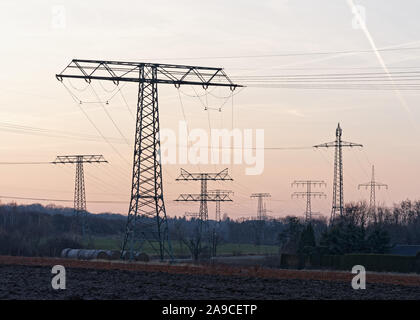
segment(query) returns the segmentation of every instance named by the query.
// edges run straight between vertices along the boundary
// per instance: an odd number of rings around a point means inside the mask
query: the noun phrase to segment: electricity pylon
[[[388,189],[388,185],[375,181],[375,178],[374,165],[372,165],[372,174],[371,181],[363,184],[361,184],[357,185],[359,190],[361,186],[366,188],[370,187],[370,205],[369,209],[372,215],[375,215],[376,211],[376,188],[378,188],[378,190],[382,187],[386,187],[384,188]]]
[[[265,220],[267,216],[266,214],[266,210],[264,200],[262,199],[272,196],[268,193],[254,193],[249,197],[253,198],[257,198],[258,199],[257,214],[257,220]]]
[[[231,191],[218,190],[208,191],[207,188],[207,181],[224,181],[233,180],[228,174],[228,170],[227,168],[217,173],[190,173],[183,169],[181,169],[181,174],[175,181],[201,181],[201,194],[180,194],[178,198],[174,201],[182,201],[189,202],[187,201],[200,202],[200,206],[198,214],[192,213],[186,213],[186,215],[191,215],[197,217],[199,222],[198,233],[192,241],[201,249],[202,240],[211,242],[211,252],[214,257],[216,253],[216,231],[214,228],[211,234],[209,233],[208,218],[208,209],[207,202],[216,202],[216,207],[221,202],[228,201],[232,201],[229,195],[230,195]]]
[[[74,213],[75,217],[81,221],[81,225],[82,237],[84,238],[88,235],[89,231],[89,227],[87,221],[86,198],[85,184],[84,177],[84,172],[83,163],[108,163],[102,155],[65,155],[63,156],[57,156],[55,161],[51,162],[54,164],[76,164],[75,190],[74,195]]]
[[[140,234],[142,239],[137,239],[141,242],[148,240],[152,246],[154,241],[158,241],[160,258],[163,260],[165,253],[172,257],[172,251],[170,243],[163,192],[160,140],[160,132],[158,102],[158,84],[172,84],[178,88],[182,85],[199,85],[206,89],[211,86],[229,87],[232,91],[237,87],[241,87],[232,82],[221,68],[137,62],[130,62],[74,59],[61,73],[56,75],[57,79],[61,81],[65,78],[76,78],[83,79],[89,83],[93,80],[103,80],[112,81],[116,86],[121,82],[129,82],[138,83],[137,110],[131,195],[125,234],[122,247],[122,253],[129,244],[130,258],[133,259],[133,249],[136,236]]]
[[[220,232],[221,226],[221,203],[222,201],[220,200],[222,195],[228,195],[233,194],[233,191],[229,190],[223,190],[218,189],[214,190],[209,190],[208,193],[216,195],[217,198],[219,198],[215,203],[215,222],[213,225],[211,236],[211,244],[212,244],[211,248],[212,256],[215,257],[217,253],[217,246],[219,243],[221,238],[218,236],[222,233]]]
[[[324,181],[318,180],[295,180],[291,185],[292,187],[295,186],[299,187],[300,186],[306,187],[306,192],[295,192],[292,194],[292,198],[296,197],[297,198],[302,197],[302,198],[306,197],[306,202],[305,221],[309,223],[312,219],[311,197],[327,198],[324,192],[316,192],[312,191],[312,187],[315,186],[314,187],[318,186],[320,187],[325,186],[326,188],[326,184]]]
[[[215,204],[216,205],[215,216],[215,220],[216,222],[220,222],[221,220],[221,204],[222,200],[220,200],[222,197],[222,195],[226,195],[233,194],[233,191],[229,190],[223,190],[218,189],[214,190],[210,190],[209,189],[208,194],[212,194],[216,195],[218,199]]]
[[[217,173],[190,173],[183,169],[181,169],[180,175],[175,181],[201,181],[201,194],[180,194],[178,198],[174,201],[189,201],[200,202],[200,206],[198,216],[199,219],[206,227],[208,219],[208,210],[207,201],[216,202],[233,201],[229,196],[231,192],[219,190],[219,192],[207,191],[207,181],[230,181],[234,180],[228,175],[228,170],[227,168]]]
[[[343,159],[342,148],[347,147],[363,147],[363,145],[355,143],[342,141],[341,139],[342,135],[342,130],[339,123],[336,130],[336,140],[332,142],[316,145],[315,144],[314,148],[327,148],[334,147],[335,149],[334,167],[333,190],[332,208],[330,221],[333,222],[337,216],[338,213],[341,218],[344,212],[343,175]]]

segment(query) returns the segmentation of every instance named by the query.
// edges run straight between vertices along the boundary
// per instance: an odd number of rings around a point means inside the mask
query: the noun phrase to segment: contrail
[[[414,124],[411,118],[411,111],[407,103],[399,90],[395,87],[395,83],[390,73],[388,68],[385,63],[368,29],[367,29],[366,25],[361,16],[353,0],[346,0],[349,6],[356,18],[361,28],[368,40],[381,66],[387,75],[394,87],[393,90],[401,104],[405,110],[409,115],[409,121],[411,125],[415,128]]]

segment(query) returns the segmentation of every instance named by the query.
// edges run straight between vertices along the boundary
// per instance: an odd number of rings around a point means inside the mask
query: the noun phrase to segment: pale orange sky
[[[111,163],[104,165],[85,165],[87,200],[119,200],[127,203],[109,204],[88,203],[88,211],[127,213],[131,179],[131,166],[122,161],[105,142],[17,133],[5,129],[7,124],[49,129],[52,135],[59,131],[98,136],[95,130],[54,75],[62,70],[72,58],[162,62],[224,67],[232,79],[245,75],[265,75],[352,72],[355,67],[383,71],[377,56],[373,53],[302,56],[242,57],[302,52],[372,50],[371,45],[363,31],[352,27],[352,13],[346,1],[324,1],[321,5],[311,1],[241,1],[240,5],[223,1],[166,1],[142,2],[120,1],[118,7],[107,5],[105,1],[65,1],[65,28],[51,27],[52,11],[55,1],[40,1],[18,5],[16,1],[2,1],[0,5],[1,64],[0,81],[0,162],[15,161],[52,161],[59,154],[103,154]],[[234,97],[234,126],[243,129],[265,129],[265,147],[305,147],[333,140],[337,123],[341,123],[344,140],[364,144],[363,150],[344,150],[344,201],[368,200],[369,190],[357,190],[357,184],[370,181],[371,164],[375,165],[377,180],[389,184],[389,190],[377,191],[377,200],[388,205],[406,198],[418,199],[420,147],[417,124],[420,116],[418,91],[401,92],[411,112],[407,112],[393,91],[275,89],[248,87]],[[266,150],[264,174],[256,176],[245,176],[243,166],[228,166],[234,182],[209,183],[209,188],[229,189],[234,191],[234,202],[222,204],[222,211],[235,218],[255,215],[257,202],[249,197],[252,192],[268,192],[273,195],[266,205],[270,215],[304,214],[305,200],[290,200],[292,191],[304,191],[290,186],[293,180],[311,179],[326,180],[327,200],[313,200],[313,210],[328,216],[330,212],[333,168],[333,150],[299,150]],[[49,165],[0,165],[0,196],[73,199],[75,168]],[[420,46],[418,13],[419,5],[417,1],[379,1],[354,1],[366,8],[366,25],[378,48],[401,46]],[[96,104],[83,104],[85,110],[106,136],[115,138],[115,145],[128,161],[132,161],[134,130],[134,122],[118,94],[107,107],[113,118],[129,140],[130,146],[124,143],[100,106]],[[199,183],[174,182],[182,165],[165,165],[163,176],[167,213],[171,216],[198,209],[199,203],[184,205],[173,201],[180,192],[199,193]],[[159,95],[161,128],[177,129],[178,121],[183,119],[177,91],[173,86],[160,86]],[[207,115],[198,99],[182,96],[189,127],[209,129]],[[380,53],[388,67],[420,67],[418,50]],[[231,106],[230,100],[220,112],[210,111],[212,127],[232,127]],[[135,113],[136,85],[130,84],[122,89],[131,109]],[[183,166],[191,172],[223,170],[226,166],[191,166]],[[71,89],[87,101],[96,100],[92,92]],[[95,89],[105,99],[110,95],[96,82]],[[224,99],[209,98],[209,106],[218,107]],[[75,80],[71,83],[79,90],[85,87],[84,82]],[[214,93],[225,97],[229,90],[217,89]],[[104,83],[105,90],[113,89],[112,83]],[[210,203],[210,217],[214,217],[214,205]],[[181,88],[185,93],[193,94],[192,88]],[[20,199],[19,203],[31,203]]]

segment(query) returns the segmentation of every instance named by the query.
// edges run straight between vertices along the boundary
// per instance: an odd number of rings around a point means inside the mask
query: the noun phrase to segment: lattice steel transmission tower
[[[300,198],[298,197],[305,198],[306,196],[306,202],[305,221],[309,223],[312,219],[312,214],[311,201],[312,197],[314,198],[318,197],[319,198],[326,198],[326,194],[323,192],[316,192],[312,191],[312,187],[317,187],[315,186],[321,187],[325,186],[326,188],[326,184],[325,181],[319,180],[296,180],[291,184],[292,188],[294,186],[298,187],[301,186],[305,187],[306,185],[306,192],[295,192],[292,194],[292,198]]]
[[[215,227],[210,234],[208,223],[208,209],[207,202],[216,202],[216,206],[221,203],[219,202],[232,201],[230,197],[231,191],[217,190],[207,191],[207,181],[230,181],[234,180],[228,175],[228,170],[227,168],[217,173],[190,173],[183,169],[181,169],[181,174],[175,181],[201,181],[201,190],[200,194],[180,194],[178,198],[174,201],[180,201],[187,202],[191,201],[196,202],[200,202],[200,206],[198,214],[192,213],[185,213],[188,215],[196,217],[199,221],[198,232],[195,236],[195,238],[190,240],[195,243],[200,248],[202,248],[201,244],[207,241],[211,243],[211,252],[214,257],[216,252],[217,233]]]
[[[373,215],[376,213],[376,188],[380,189],[382,187],[386,187],[384,188],[388,189],[388,185],[375,181],[375,178],[374,165],[372,165],[372,172],[371,181],[363,184],[359,184],[358,189],[360,189],[360,187],[370,188],[370,205],[369,209]]]
[[[89,83],[93,80],[108,80],[117,85],[121,82],[129,82],[138,83],[137,110],[131,195],[125,234],[122,247],[123,252],[129,244],[130,256],[132,260],[134,243],[136,235],[142,235],[140,241],[158,242],[160,257],[164,258],[165,253],[172,257],[172,250],[170,245],[163,192],[161,158],[158,101],[158,84],[172,84],[177,88],[183,85],[199,85],[206,89],[211,86],[229,87],[232,91],[239,86],[233,83],[221,68],[137,62],[130,62],[74,59],[61,73],[56,75],[57,79],[61,81],[65,78],[76,78],[83,79]]]
[[[215,211],[215,220],[216,222],[220,222],[221,220],[221,198],[227,195],[233,194],[233,191],[229,190],[223,190],[217,189],[215,190],[210,190],[209,189],[208,194],[212,194],[215,195],[218,200],[216,200],[215,205],[216,206]]]
[[[253,198],[257,198],[258,199],[257,214],[257,220],[265,220],[267,216],[266,211],[265,203],[264,202],[264,198],[270,197],[272,196],[268,193],[254,193],[249,197]]]
[[[343,175],[343,159],[342,148],[347,147],[363,147],[363,145],[355,143],[342,141],[342,130],[339,123],[336,130],[336,140],[332,142],[316,145],[315,144],[314,148],[327,148],[334,147],[335,149],[334,167],[333,190],[332,208],[330,221],[333,222],[337,215],[342,216],[344,212]]]
[[[89,227],[87,221],[86,198],[86,194],[84,176],[84,163],[108,163],[102,155],[65,155],[63,156],[57,156],[53,164],[76,164],[75,190],[74,195],[74,213],[75,217],[81,221],[81,227],[82,237],[84,238],[88,235]]]
[[[186,202],[191,201],[196,202],[200,202],[200,206],[198,214],[198,219],[206,226],[208,219],[208,208],[207,203],[209,201],[218,203],[226,201],[233,201],[230,197],[230,191],[217,190],[216,192],[207,190],[207,181],[230,181],[234,180],[228,175],[228,170],[227,168],[217,173],[190,173],[183,169],[181,169],[180,175],[175,181],[201,181],[201,190],[200,194],[180,194],[178,198],[174,201],[182,201]]]

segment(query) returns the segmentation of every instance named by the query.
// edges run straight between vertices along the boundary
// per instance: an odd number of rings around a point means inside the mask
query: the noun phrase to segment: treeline
[[[370,210],[364,202],[347,204],[344,216],[335,220],[333,224],[329,224],[328,218],[315,218],[309,226],[301,218],[289,216],[284,218],[261,221],[225,219],[219,223],[209,220],[209,229],[213,236],[214,247],[223,243],[245,243],[257,245],[277,245],[280,252],[294,253],[311,250],[322,250],[330,254],[355,253],[367,252],[374,253],[386,253],[394,244],[420,244],[420,201],[405,200],[391,208],[379,207],[375,210]],[[69,208],[39,205],[19,206],[15,204],[0,205],[0,255],[56,256],[66,247],[83,248],[80,233],[80,223],[73,215],[73,210]],[[95,237],[122,237],[125,231],[126,215],[108,214],[88,214],[89,234]],[[168,218],[171,240],[187,243],[197,232],[198,221],[194,220],[187,220],[183,217]]]
[[[334,254],[357,253],[388,253],[395,244],[420,244],[420,201],[405,200],[391,208],[379,207],[375,209],[369,208],[365,202],[351,203],[347,204],[342,217],[337,217],[331,224],[326,217],[313,219],[309,225],[300,218],[291,216],[283,218],[262,221],[248,220],[239,221],[227,219],[221,222],[216,229],[217,235],[216,244],[227,243],[251,243],[255,245],[279,245],[279,252],[286,253],[314,253]],[[184,243],[186,238],[191,239],[196,235],[193,223],[182,219],[172,219],[172,238]],[[210,230],[215,227],[214,222],[210,222]]]
[[[322,226],[323,231],[317,233],[315,228],[311,225],[304,226],[298,219],[290,217],[287,229],[279,234],[279,240],[281,248],[284,252],[295,253],[311,253],[315,251],[328,254],[365,253],[388,253],[395,244],[405,244],[409,245],[420,244],[420,201],[405,200],[391,208],[380,207],[375,209],[369,208],[365,202],[347,204],[342,217],[337,217],[331,224]]]
[[[14,204],[0,205],[0,254],[5,255],[28,256],[58,256],[63,248],[84,248],[80,234],[80,221],[74,217],[72,209],[52,206],[48,206],[44,207],[40,205],[20,206]],[[125,220],[123,215],[94,215],[90,214],[87,219],[91,235],[104,236],[121,234],[125,227]]]

